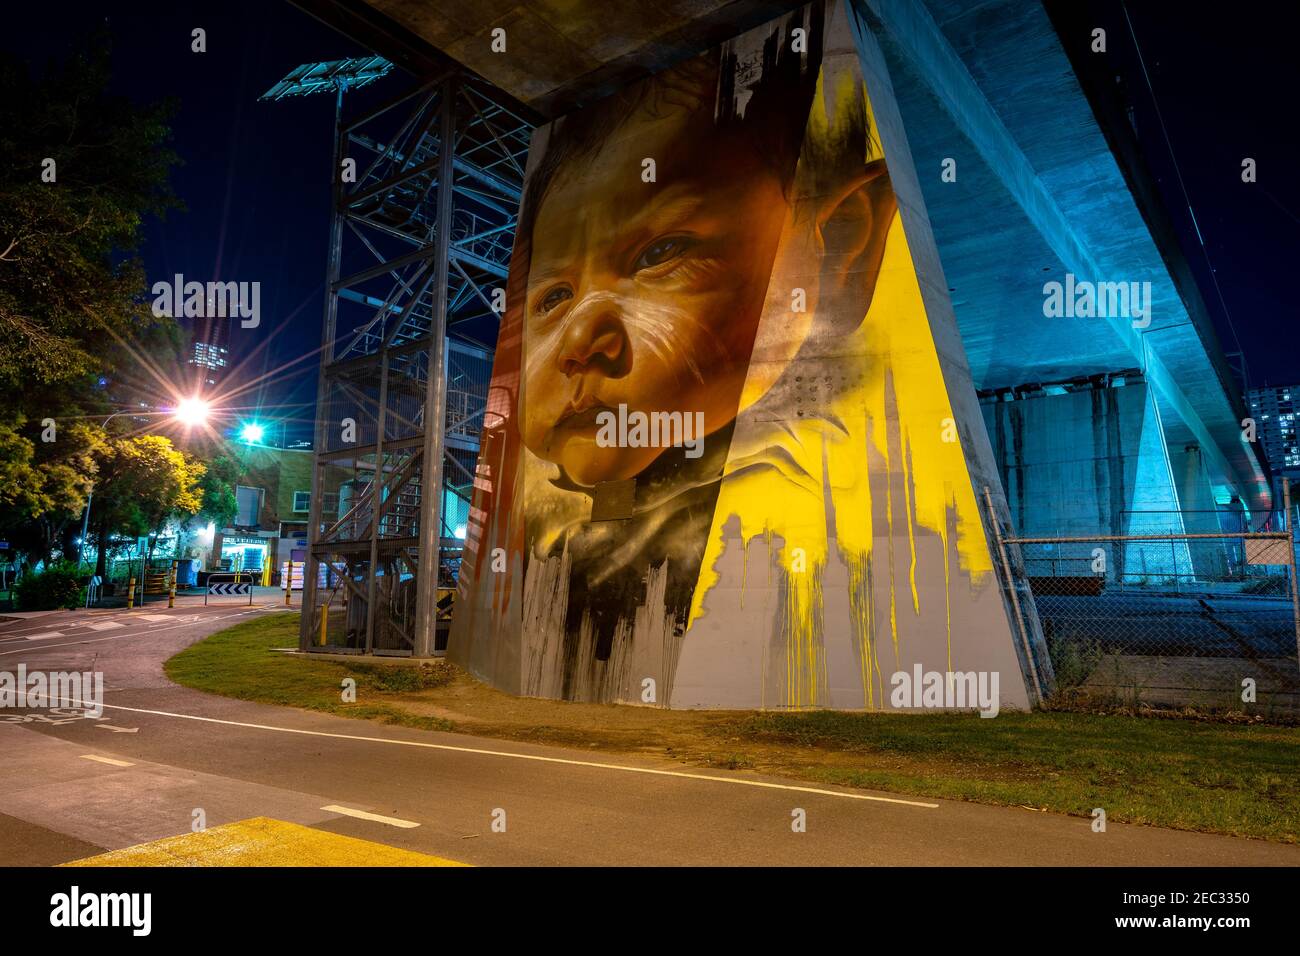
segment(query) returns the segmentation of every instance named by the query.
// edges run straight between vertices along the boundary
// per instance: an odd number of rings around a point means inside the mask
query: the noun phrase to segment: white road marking
[[[39,648],[29,648],[0,652],[0,656],[7,656],[20,653],[26,653],[37,650],[47,650],[60,647],[76,646],[120,639],[130,635],[117,635],[119,636],[94,639],[88,639],[72,641],[65,644],[51,645],[46,645]]]
[[[418,823],[397,818],[389,817],[337,805],[328,805],[319,809],[324,811],[331,812],[369,821],[382,823],[400,828],[418,828]]]
[[[173,620],[172,616],[160,614],[140,614],[137,618],[154,622],[167,622]]]
[[[130,767],[135,765],[131,762],[119,760],[92,754],[81,755],[82,759],[86,759],[118,767]]]
[[[55,631],[52,631],[28,635],[23,638],[28,641],[42,640],[52,638],[62,637],[64,636],[61,632]]]
[[[64,644],[52,645],[45,645],[38,649],[30,648],[0,652],[0,656],[8,656],[13,654],[24,653],[34,650],[47,650],[60,647],[77,646],[126,638],[134,635],[129,634],[95,639],[74,640]],[[180,620],[175,624],[153,628],[143,632],[149,636],[198,622],[197,616],[194,620]],[[214,621],[238,615],[226,614],[208,616],[202,619]]]
[[[937,810],[938,804],[802,786],[686,772],[563,758],[418,741],[372,737],[283,727],[117,705],[103,704],[103,708],[123,711],[284,733],[413,747],[625,772],[752,787],[814,794],[840,798],[894,804]]]
[[[129,728],[105,724],[97,724],[98,729],[103,729],[118,733],[138,733],[139,727],[133,727]]]
[[[38,633],[53,627],[57,628],[62,627],[77,626],[78,622],[66,619],[55,621],[44,620],[31,624],[25,624],[21,626],[0,626],[4,628],[0,632],[0,639],[18,639],[29,633]]]
[[[115,621],[105,621],[101,622],[87,622],[84,626],[88,627],[94,630],[99,631],[121,628],[125,626],[123,624]]]

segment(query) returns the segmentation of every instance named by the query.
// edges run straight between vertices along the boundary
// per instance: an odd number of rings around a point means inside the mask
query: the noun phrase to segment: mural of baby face
[[[675,105],[641,106],[594,151],[562,164],[542,199],[534,224],[524,323],[524,444],[538,456],[560,465],[571,479],[583,485],[634,477],[663,452],[662,448],[601,447],[596,440],[599,414],[626,405],[628,412],[702,412],[706,436],[729,424],[736,413],[777,243],[788,208],[782,183],[744,138],[719,132],[713,125],[711,105],[678,101]],[[655,159],[655,182],[642,180],[645,158]]]

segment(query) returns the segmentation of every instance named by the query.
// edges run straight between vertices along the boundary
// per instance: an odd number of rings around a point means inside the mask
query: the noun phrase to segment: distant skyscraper
[[[1293,502],[1300,494],[1300,442],[1297,438],[1297,423],[1296,407],[1300,402],[1300,385],[1292,386],[1266,387],[1248,390],[1247,397],[1251,417],[1255,420],[1257,440],[1268,461],[1276,482],[1280,487],[1280,479],[1285,476],[1290,480]]]
[[[199,371],[199,382],[206,388],[213,388],[224,378],[228,365],[228,347],[230,320],[227,316],[196,320],[193,350],[188,363]]]

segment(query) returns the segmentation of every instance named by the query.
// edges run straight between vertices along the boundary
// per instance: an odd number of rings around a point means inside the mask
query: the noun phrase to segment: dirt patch
[[[753,711],[684,711],[616,704],[598,704],[514,697],[482,683],[445,661],[436,662],[446,675],[432,688],[402,693],[400,698],[385,702],[414,714],[452,721],[459,733],[621,754],[656,756],[696,766],[747,770],[776,775],[807,775],[810,771],[875,772],[988,780],[1028,780],[1036,775],[1032,769],[914,754],[902,756],[859,744],[783,739],[781,733],[755,731]]]

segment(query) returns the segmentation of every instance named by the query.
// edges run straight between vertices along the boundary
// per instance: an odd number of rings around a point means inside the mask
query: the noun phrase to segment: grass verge
[[[674,711],[517,698],[494,691],[441,661],[417,667],[307,661],[271,651],[297,644],[297,615],[277,614],[236,625],[184,650],[165,664],[166,674],[179,684],[226,696],[420,728],[670,758],[689,765],[740,769],[818,782],[1088,816],[1095,807],[1105,808],[1108,820],[1300,843],[1300,728],[1247,722],[1229,723],[1059,711],[1002,714],[993,720],[965,714],[890,715],[819,711],[802,713]],[[340,684],[348,676],[357,681],[357,703],[343,703]]]
[[[270,614],[223,630],[175,655],[164,664],[165,675],[178,684],[237,699],[315,710],[351,717],[430,730],[452,730],[450,720],[416,713],[395,704],[400,695],[445,682],[449,676],[444,668],[431,666],[405,667],[298,660],[271,650],[297,646],[298,615]],[[356,681],[357,703],[344,703],[342,682],[349,677]]]

